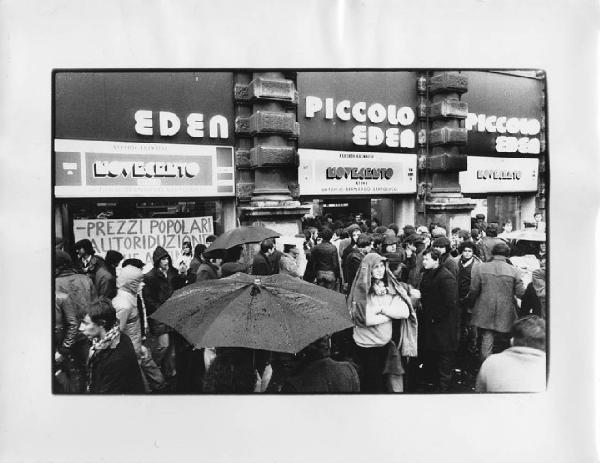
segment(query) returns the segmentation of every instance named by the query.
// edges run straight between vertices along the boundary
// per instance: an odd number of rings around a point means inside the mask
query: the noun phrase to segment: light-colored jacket
[[[521,277],[519,269],[513,266],[502,256],[494,256],[492,262],[484,262],[474,267],[472,271],[469,297],[475,301],[472,313],[471,324],[477,327],[504,333],[510,332],[512,325],[517,318],[517,305],[515,297],[522,297],[526,289]]]
[[[546,389],[546,356],[544,351],[525,346],[514,346],[500,353],[492,355],[486,359],[481,368],[476,381],[476,392],[540,392]]]

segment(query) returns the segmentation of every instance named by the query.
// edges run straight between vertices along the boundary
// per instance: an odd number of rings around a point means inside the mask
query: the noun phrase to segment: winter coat
[[[480,264],[482,262],[475,256],[473,256],[472,263],[465,267],[461,261],[459,256],[456,260],[458,267],[458,275],[457,279],[458,287],[458,301],[461,307],[465,307],[469,306],[468,296],[470,287],[472,271],[474,267]]]
[[[513,346],[500,353],[489,356],[482,365],[476,380],[476,392],[541,392],[546,390],[546,355],[544,351],[525,346]]]
[[[513,323],[517,318],[517,305],[515,297],[522,297],[525,291],[525,287],[522,280],[519,269],[513,266],[502,256],[494,256],[492,261],[482,263],[473,269],[471,276],[470,297],[474,304],[472,314],[471,324],[477,327],[504,333],[509,333]]]
[[[201,281],[217,279],[219,278],[219,269],[213,264],[207,261],[203,261],[198,268],[197,273],[196,281]]]
[[[447,268],[440,266],[436,269],[425,270],[420,283],[422,311],[418,322],[422,328],[424,349],[439,352],[449,352],[458,350],[460,322],[460,309],[457,303],[457,296],[458,290],[455,277]]]
[[[195,282],[197,277],[197,271],[201,263],[201,260],[196,257],[194,257],[190,262],[190,264],[187,273],[187,284],[190,284]]]
[[[141,372],[131,340],[126,334],[121,333],[112,345],[105,349],[96,351],[88,360],[88,385],[90,393],[125,394],[144,393],[144,387]]]
[[[281,258],[281,253],[276,250],[272,255],[268,256],[261,252],[257,253],[254,257],[252,265],[252,275],[270,275],[274,274],[279,273],[279,262]]]
[[[357,371],[353,365],[349,362],[340,362],[332,360],[329,356],[313,361],[304,366],[299,373],[287,379],[283,387],[282,392],[287,393],[356,393],[360,392],[360,383]]]
[[[115,297],[117,292],[116,283],[116,278],[110,270],[104,260],[100,256],[93,255],[87,267],[87,274],[92,280],[96,289],[98,297],[104,297],[111,299]]]
[[[182,275],[170,265],[166,277],[159,268],[160,260],[165,257],[170,257],[166,250],[158,245],[153,254],[154,268],[144,275],[144,284],[142,292],[147,316],[153,314],[172,294],[175,290],[184,286],[186,278]],[[168,331],[166,327],[152,319],[149,319],[149,323],[152,333],[156,336],[163,334]]]
[[[87,276],[77,272],[73,269],[64,269],[55,277],[55,288],[57,292],[62,292],[69,295],[77,306],[79,311],[86,314],[90,303],[98,297],[97,291],[91,279]]]
[[[313,266],[313,270],[315,274],[319,271],[333,271],[337,279],[340,277],[339,265],[339,258],[337,248],[329,242],[323,242],[314,247],[311,252],[311,265]]]
[[[358,248],[355,248],[347,255],[343,265],[344,275],[345,282],[347,283],[349,288],[351,287],[354,280],[360,268],[362,261],[366,254]]]
[[[456,280],[458,277],[458,270],[459,272],[458,262],[454,259],[450,253],[446,253],[441,256],[440,261],[441,266],[447,268],[454,276]]]
[[[67,294],[57,290],[55,297],[55,337],[54,344],[57,351],[63,355],[68,354],[72,345],[77,342],[86,339],[84,335],[79,331],[79,327],[83,318],[84,314],[80,312],[74,300]]]
[[[480,257],[483,262],[489,262],[493,259],[492,253],[493,247],[497,244],[506,242],[500,238],[487,236],[481,239],[480,246]]]

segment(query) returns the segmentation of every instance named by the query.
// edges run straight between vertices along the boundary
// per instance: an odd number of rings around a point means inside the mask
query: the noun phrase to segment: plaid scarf
[[[105,337],[101,339],[94,339],[90,348],[90,358],[98,351],[106,349],[110,347],[114,347],[113,344],[116,346],[120,339],[120,332],[119,325],[117,324],[107,332]]]
[[[99,353],[109,348],[114,348],[120,342],[120,333],[119,326],[117,323],[112,329],[107,332],[105,337],[99,340],[93,339],[89,354],[87,373],[87,392],[90,392],[91,385],[94,379],[92,374],[99,359]]]

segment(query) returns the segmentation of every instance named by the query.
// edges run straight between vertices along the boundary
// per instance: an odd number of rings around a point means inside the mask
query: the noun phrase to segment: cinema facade
[[[427,224],[433,221],[469,229],[471,217],[481,212],[490,220],[511,221],[516,230],[546,206],[546,132],[545,77],[542,71],[463,71],[459,70],[337,71],[72,71],[66,70],[53,73],[54,232],[67,246],[84,237],[92,239],[100,255],[110,248],[120,250],[124,255],[145,259],[158,243],[176,253],[186,236],[194,243],[240,224],[262,223],[291,238],[299,233],[302,216],[331,213],[334,219],[360,212],[385,224]]]

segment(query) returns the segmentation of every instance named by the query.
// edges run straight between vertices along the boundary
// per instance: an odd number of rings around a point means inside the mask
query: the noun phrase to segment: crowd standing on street
[[[487,223],[483,214],[476,215],[470,230],[458,228],[448,229],[438,223],[416,226],[411,224],[382,226],[376,219],[365,220],[361,213],[335,222],[331,215],[303,219],[303,244],[284,243],[279,251],[275,238],[264,239],[253,256],[247,246],[236,246],[218,254],[208,251],[216,235],[195,246],[184,240],[178,263],[159,245],[153,252],[153,268],[144,274],[144,261],[125,258],[118,251],[108,250],[104,259],[96,255],[91,240],[80,240],[67,252],[57,247],[55,252],[54,391],[69,393],[269,393],[499,392],[544,390],[546,378],[546,245],[511,241],[512,222]],[[226,278],[241,272],[256,275],[285,274],[346,295],[347,310],[355,327],[318,339],[295,355],[239,348],[195,347],[174,329],[149,317],[179,289],[202,281]],[[541,215],[535,214],[535,230],[546,231]],[[523,258],[538,265],[527,274],[523,270]]]

